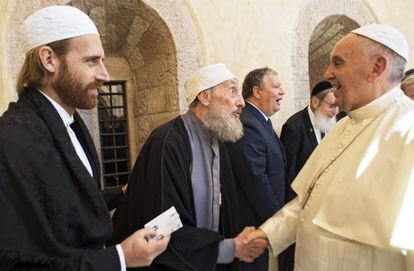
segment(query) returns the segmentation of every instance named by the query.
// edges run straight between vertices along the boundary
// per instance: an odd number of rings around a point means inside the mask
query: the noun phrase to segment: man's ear
[[[311,104],[311,108],[316,109],[319,107],[319,103],[320,103],[319,99],[315,96],[311,96],[311,102],[310,100]]]
[[[197,95],[197,97],[199,101],[199,103],[200,103],[205,106],[208,106],[210,102],[211,94],[211,89],[210,89],[203,91]]]
[[[261,92],[261,90],[259,86],[254,86],[252,90],[252,96],[257,99],[259,100],[261,96],[260,90]]]
[[[39,53],[38,55],[41,63],[46,70],[52,73],[56,71],[58,62],[59,60],[56,55],[53,51],[49,46],[42,46],[39,51]]]
[[[368,80],[369,82],[373,82],[383,74],[387,68],[389,64],[389,63],[388,59],[384,56],[380,56],[376,58],[375,61],[372,66],[368,76]]]

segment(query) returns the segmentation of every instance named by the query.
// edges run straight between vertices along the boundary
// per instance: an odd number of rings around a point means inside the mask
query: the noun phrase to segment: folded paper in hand
[[[169,235],[183,226],[178,213],[177,212],[174,206],[173,206],[143,226],[148,229],[154,229],[157,233],[157,235],[153,237],[150,237],[149,240],[153,239],[158,240],[164,237]]]

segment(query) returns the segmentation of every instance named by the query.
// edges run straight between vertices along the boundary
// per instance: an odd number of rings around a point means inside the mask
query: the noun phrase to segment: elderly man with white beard
[[[291,116],[282,127],[281,134],[281,140],[285,150],[287,163],[287,172],[286,179],[289,187],[314,150],[336,122],[336,116],[339,110],[335,102],[335,97],[333,93],[331,84],[327,81],[322,81],[315,85],[311,92],[310,103],[307,107]],[[287,199],[290,200],[296,196],[292,189],[288,189]]]
[[[237,236],[237,221],[235,187],[228,155],[224,142],[234,142],[243,135],[243,128],[239,118],[241,109],[245,106],[238,81],[224,64],[211,64],[200,69],[190,76],[185,85],[189,107],[188,112],[162,125],[154,130],[145,143],[133,169],[126,194],[113,218],[115,230],[114,243],[122,239],[160,213],[174,205],[185,227],[172,234],[169,248],[146,270],[238,270],[238,263],[234,261],[235,257],[248,262],[261,253],[267,244],[263,239],[247,247],[242,241],[246,235],[255,228],[247,227]]]

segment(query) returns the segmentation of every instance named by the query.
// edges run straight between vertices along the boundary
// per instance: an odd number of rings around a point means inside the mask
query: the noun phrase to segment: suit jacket
[[[311,154],[318,144],[314,130],[310,118],[307,107],[291,116],[282,127],[281,138],[286,154],[287,162],[287,175],[288,193],[287,197],[289,200],[294,198],[296,195],[290,187],[291,184],[308,159]]]
[[[244,130],[244,134],[242,138],[235,143],[229,143],[228,148],[237,189],[238,194],[239,208],[238,213],[243,214],[240,218],[240,230],[246,226],[259,226],[283,206],[285,202],[285,156],[283,147],[271,125],[270,128],[263,115],[255,107],[246,102],[246,106],[242,111],[240,118],[243,124]],[[268,261],[267,252],[250,264],[242,264],[242,270],[267,270]]]
[[[92,139],[85,125],[76,112],[74,116],[77,124],[76,131],[91,161],[96,178],[92,178],[77,155],[63,122],[52,104],[37,90],[26,89],[20,95],[17,103],[11,103],[9,108],[0,119],[0,179],[2,184],[0,188],[0,203],[3,217],[8,217],[0,222],[0,270],[117,270],[120,266],[118,255],[114,246],[103,249],[105,242],[112,234],[112,225],[109,213],[104,200],[99,190],[99,162]]]
[[[228,144],[230,157],[238,191],[239,203],[242,215],[241,220],[242,226],[258,226],[271,216],[285,204],[285,156],[283,147],[273,129],[269,129],[263,116],[255,107],[247,102],[245,107],[242,112],[240,118],[243,124],[244,130],[244,136],[234,144]]]

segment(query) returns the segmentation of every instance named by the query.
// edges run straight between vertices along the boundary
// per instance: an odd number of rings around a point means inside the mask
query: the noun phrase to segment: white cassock
[[[296,241],[295,271],[389,271],[414,270],[414,106],[414,102],[407,98],[399,88],[394,88],[370,103],[352,112],[335,126],[316,149],[295,180],[292,186],[298,196],[263,224],[260,228],[266,233],[274,254],[278,254],[291,244]]]

